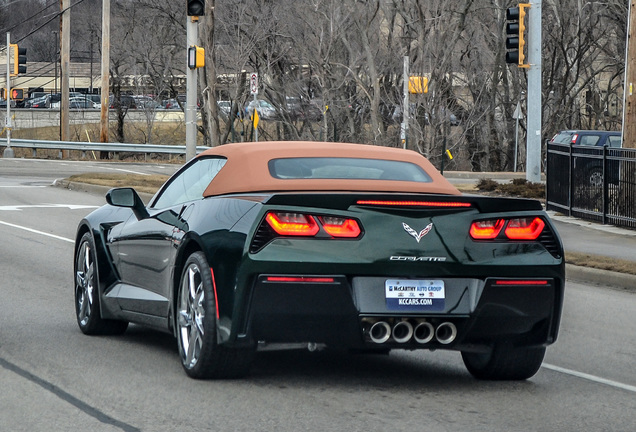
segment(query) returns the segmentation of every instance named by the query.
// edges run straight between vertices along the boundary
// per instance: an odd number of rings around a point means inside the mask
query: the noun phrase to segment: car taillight
[[[504,225],[505,221],[502,219],[494,219],[490,220],[476,221],[471,224],[470,231],[470,236],[474,239],[480,240],[484,240],[493,239],[497,237],[501,231]]]
[[[326,237],[324,233],[333,238],[356,238],[360,236],[362,230],[358,222],[354,219],[342,217],[321,215],[323,216],[300,213],[276,211],[272,211],[267,213],[265,217],[267,224],[273,229],[276,234],[284,236],[299,236],[312,237],[316,236],[321,232],[321,226],[324,234],[319,237]]]
[[[266,220],[278,235],[297,236],[315,236],[319,231],[319,227],[312,216],[298,213],[275,212],[271,212],[266,215]]]
[[[578,138],[578,134],[573,134],[572,136],[571,143],[574,144],[575,144]]]
[[[349,238],[354,238],[359,236],[361,232],[360,228],[356,220],[338,217],[322,216],[319,219],[325,231],[330,235],[334,237]]]
[[[355,203],[359,205],[372,206],[399,207],[434,207],[445,208],[449,207],[456,208],[463,208],[472,207],[472,204],[468,202],[442,201],[401,201],[379,200],[359,200]]]
[[[505,230],[505,234],[509,239],[516,240],[534,240],[538,238],[545,226],[545,222],[539,217],[529,217],[525,218],[518,218],[510,220]]]
[[[469,231],[472,239],[479,240],[491,240],[499,237],[503,229],[505,239],[514,240],[536,240],[541,234],[545,226],[545,222],[539,217],[522,217],[524,218],[500,219],[493,219],[476,221],[472,223]]]

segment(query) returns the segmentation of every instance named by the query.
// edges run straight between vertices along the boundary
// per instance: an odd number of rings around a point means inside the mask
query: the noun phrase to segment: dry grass
[[[514,179],[509,183],[499,183],[490,179],[482,179],[475,185],[478,191],[494,195],[500,195],[520,197],[524,198],[543,199],[545,198],[545,185],[541,183],[534,183],[530,182],[525,179],[517,178],[519,179]]]
[[[165,175],[148,175],[126,174],[104,173],[88,173],[70,176],[68,179],[70,181],[110,187],[132,187],[141,192],[154,194],[159,188],[169,177]]]
[[[566,252],[566,263],[591,268],[618,272],[636,275],[636,266],[634,262],[608,257],[591,254],[574,252]]]

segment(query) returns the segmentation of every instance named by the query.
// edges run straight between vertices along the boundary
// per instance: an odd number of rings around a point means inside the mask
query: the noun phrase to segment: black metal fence
[[[636,149],[568,145],[547,143],[546,175],[546,209],[583,219],[636,229]]]

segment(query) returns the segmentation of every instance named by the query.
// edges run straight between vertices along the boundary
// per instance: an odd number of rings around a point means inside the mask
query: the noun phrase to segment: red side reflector
[[[315,236],[319,231],[319,227],[315,220],[312,216],[297,213],[271,212],[266,215],[266,219],[269,224],[279,235],[296,236]]]
[[[218,319],[220,318],[218,302],[217,290],[215,280],[213,268],[210,268],[211,275],[213,287],[216,313],[216,318]]]
[[[422,207],[465,208],[470,207],[473,205],[467,202],[435,201],[395,201],[373,200],[357,200],[358,205],[380,206],[403,207]]]
[[[536,240],[544,229],[545,223],[540,217],[530,217],[526,218],[516,218],[509,221],[504,233],[509,239],[516,240]]]
[[[303,282],[316,283],[333,283],[335,278],[329,277],[306,277],[298,276],[300,277],[284,276],[269,276],[265,278],[267,282],[299,283]]]
[[[531,286],[548,285],[549,282],[546,280],[497,280],[496,282],[495,280],[495,285],[516,285]]]
[[[324,216],[319,218],[325,231],[330,235],[334,237],[347,238],[354,238],[359,236],[361,232],[360,228],[356,220],[338,217]]]
[[[494,219],[490,220],[475,221],[471,224],[470,231],[470,235],[473,239],[480,240],[485,240],[494,239],[498,236],[502,229],[505,223],[504,219]]]

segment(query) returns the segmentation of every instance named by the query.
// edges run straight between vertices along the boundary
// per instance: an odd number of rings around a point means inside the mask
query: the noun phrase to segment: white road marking
[[[0,211],[19,211],[23,209],[36,208],[61,208],[73,210],[82,209],[95,209],[100,206],[77,205],[59,204],[39,204],[37,205],[27,205],[5,206],[0,206]]]
[[[543,363],[542,367],[558,372],[566,374],[591,381],[607,385],[624,390],[636,393],[636,386],[634,386],[603,378],[599,377],[589,374],[568,369],[559,367],[554,365]]]
[[[74,243],[74,240],[63,237],[48,233],[37,230],[22,226],[9,223],[8,222],[0,221],[0,224],[19,229],[49,237],[68,242],[73,243]]]

